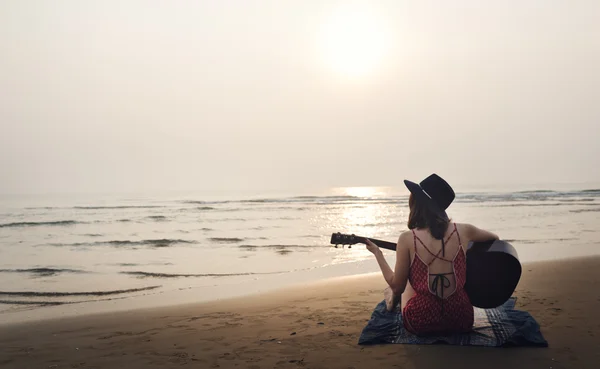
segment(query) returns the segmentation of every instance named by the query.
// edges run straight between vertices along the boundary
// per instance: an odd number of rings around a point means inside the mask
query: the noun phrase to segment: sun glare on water
[[[334,72],[349,77],[361,77],[375,71],[381,64],[389,48],[389,34],[386,30],[383,17],[379,15],[366,3],[362,4],[352,3],[345,3],[333,11],[326,20],[321,37],[321,48],[325,61]]]
[[[348,196],[359,197],[369,197],[374,196],[378,192],[376,188],[374,187],[347,187],[346,189],[345,187],[345,192]]]

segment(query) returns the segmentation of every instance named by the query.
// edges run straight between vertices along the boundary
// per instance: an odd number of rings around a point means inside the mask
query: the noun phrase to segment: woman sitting
[[[451,223],[445,211],[455,198],[454,192],[448,183],[434,173],[419,184],[408,181],[403,181],[411,193],[409,200],[410,215],[408,221],[409,230],[400,235],[397,245],[395,271],[391,269],[378,246],[367,240],[367,247],[376,257],[386,281],[390,287],[385,293],[386,303],[388,311],[394,310],[400,302],[404,326],[407,330],[418,335],[455,333],[471,331],[475,313],[464,288],[466,280],[466,247],[470,241],[485,241],[498,239],[497,235],[469,224]]]

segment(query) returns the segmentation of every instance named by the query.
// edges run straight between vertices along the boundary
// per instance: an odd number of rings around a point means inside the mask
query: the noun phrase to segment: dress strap
[[[457,232],[456,228],[455,228],[446,239],[445,243],[449,243],[447,242],[450,241],[451,238],[454,234],[455,233]]]
[[[415,253],[417,252],[416,247],[416,241],[418,240],[428,253],[434,257],[434,258],[432,261],[436,259],[436,258],[442,260],[449,262],[451,262],[454,260],[450,260],[443,257],[440,257],[440,253],[441,253],[443,249],[440,249],[437,254],[434,254],[423,242],[419,237],[415,235],[413,230],[413,232],[415,240]]]
[[[459,246],[463,247],[462,246],[462,244],[461,240],[460,235],[457,229],[456,223],[454,223],[454,232],[456,232],[459,244]]]

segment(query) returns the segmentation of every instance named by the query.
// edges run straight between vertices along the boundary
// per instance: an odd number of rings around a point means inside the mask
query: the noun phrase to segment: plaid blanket
[[[492,309],[484,309],[474,308],[474,326],[472,332],[445,336],[431,336],[423,337],[417,336],[405,330],[400,312],[387,312],[385,301],[380,302],[376,307],[367,325],[363,330],[358,342],[360,345],[393,343],[408,344],[428,344],[443,343],[455,345],[489,346],[493,347],[510,346],[532,346],[547,347],[548,343],[541,334],[539,325],[529,313],[514,309],[516,298],[511,298],[500,307]]]

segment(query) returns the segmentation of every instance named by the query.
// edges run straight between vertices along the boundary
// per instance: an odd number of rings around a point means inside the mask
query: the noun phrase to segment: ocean
[[[236,197],[192,195],[102,195],[0,196],[0,323],[47,316],[67,316],[76,313],[125,309],[207,301],[260,292],[327,278],[378,272],[377,263],[363,245],[336,248],[329,244],[332,232],[348,233],[392,241],[405,229],[408,213],[406,189],[383,187],[331,189],[312,196],[287,196]],[[550,189],[530,191],[478,191],[459,193],[447,213],[455,220],[489,229],[515,246],[523,262],[600,254],[600,189],[590,188],[560,190]],[[394,260],[393,252],[385,251],[391,264]]]

